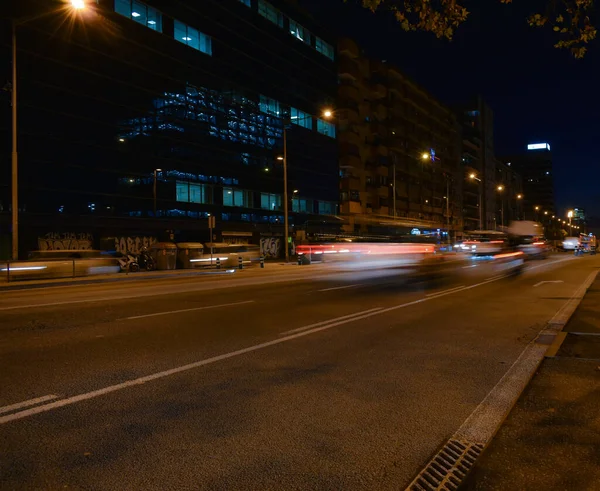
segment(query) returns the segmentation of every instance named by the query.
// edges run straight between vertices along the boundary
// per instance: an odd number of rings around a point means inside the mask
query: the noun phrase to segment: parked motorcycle
[[[137,260],[139,267],[148,271],[152,271],[156,269],[156,263],[153,257],[148,250],[144,247],[141,252]]]
[[[119,263],[122,271],[135,272],[140,272],[140,266],[135,256],[129,253],[127,253],[118,258]]]

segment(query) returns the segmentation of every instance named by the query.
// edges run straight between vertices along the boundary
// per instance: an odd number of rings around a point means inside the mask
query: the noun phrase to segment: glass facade
[[[265,193],[261,193],[261,208],[267,210],[277,210],[281,209],[281,195],[275,194]]]
[[[258,0],[258,13],[265,18],[280,27],[284,28],[284,16],[279,10],[274,7],[270,3],[263,0]]]
[[[320,38],[315,36],[315,49],[319,52],[327,57],[332,60],[334,60],[335,54],[333,46],[332,46]]]
[[[199,203],[204,204],[209,203],[207,192],[207,186],[203,184],[194,183],[182,181],[176,181],[176,201],[188,203]]]
[[[291,34],[298,39],[302,41],[306,44],[310,46],[311,44],[311,33],[305,28],[292,19],[289,19],[289,29]]]
[[[177,20],[174,20],[174,36],[175,40],[204,53],[212,56],[212,41],[211,37],[206,35],[191,27]]]
[[[148,6],[141,2],[133,0],[115,0],[114,7],[115,12],[149,28],[158,32],[162,32],[162,14],[153,8]]]
[[[317,131],[322,134],[329,137],[334,138],[336,137],[336,130],[335,125],[326,121],[319,119],[317,119]]]
[[[313,128],[313,119],[311,115],[302,111],[292,107],[290,110],[290,121],[294,124],[312,130]]]
[[[223,190],[223,206],[247,207],[249,206],[248,199],[248,192],[246,191],[228,187],[224,187]]]

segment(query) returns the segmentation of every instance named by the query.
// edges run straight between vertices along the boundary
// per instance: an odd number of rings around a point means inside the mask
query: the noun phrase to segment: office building
[[[453,112],[412,81],[396,67],[383,61],[367,58],[353,40],[343,39],[338,43],[339,73],[338,121],[341,182],[340,213],[348,221],[347,229],[353,231],[377,230],[379,224],[420,222],[430,228],[450,229],[452,236],[462,230],[462,178],[459,174],[460,146],[460,130]]]
[[[551,147],[547,142],[529,144],[525,153],[508,157],[502,159],[520,174],[523,180],[523,211],[525,219],[544,221],[548,215],[554,215],[556,211],[554,195],[554,186]]]
[[[336,214],[339,195],[336,124],[321,116],[324,108],[333,106],[337,93],[335,39],[292,3],[281,0],[194,0],[166,1],[97,0],[88,2],[88,9],[75,13],[65,10],[49,11],[57,5],[40,0],[19,1],[17,17],[38,17],[17,27],[18,62],[20,207],[22,254],[44,244],[43,237],[91,237],[94,248],[102,237],[139,235],[176,240],[208,241],[207,216],[216,216],[215,240],[259,242],[260,238],[283,236],[283,179],[284,125],[287,129],[288,184],[291,231],[311,225],[318,227]],[[10,118],[2,118],[2,176],[0,192],[0,222],[5,238],[10,232],[10,178]],[[1,30],[3,54],[10,60],[10,30],[6,22]]]

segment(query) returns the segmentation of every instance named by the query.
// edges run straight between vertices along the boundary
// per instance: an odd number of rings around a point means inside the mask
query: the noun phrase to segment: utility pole
[[[12,199],[11,203],[12,211],[12,257],[13,261],[18,260],[19,246],[19,226],[18,181],[18,152],[17,135],[18,131],[17,126],[17,49],[16,22],[13,18],[12,23],[12,78],[11,95],[12,117],[12,151],[11,158],[12,176],[11,180],[12,192]]]
[[[289,261],[289,248],[288,243],[289,239],[288,210],[288,194],[287,163],[287,129],[284,122],[283,135],[283,150],[284,154],[283,157],[284,189],[283,200],[284,198],[284,238],[285,258],[285,262],[288,263]]]

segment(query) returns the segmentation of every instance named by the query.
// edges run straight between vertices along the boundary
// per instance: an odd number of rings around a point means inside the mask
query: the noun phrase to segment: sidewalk
[[[572,318],[564,330],[566,338],[555,356],[546,358],[490,445],[478,461],[460,490],[523,490],[600,491],[600,274],[588,291]]]

